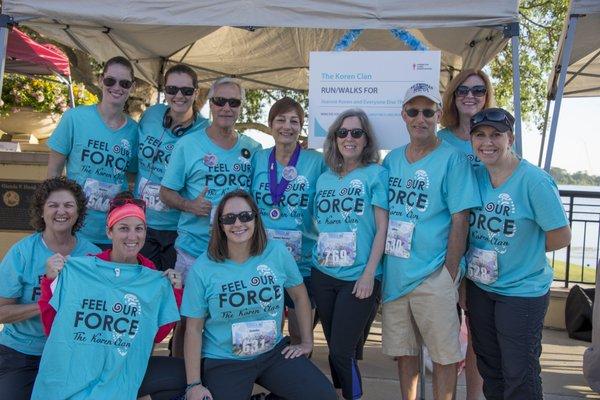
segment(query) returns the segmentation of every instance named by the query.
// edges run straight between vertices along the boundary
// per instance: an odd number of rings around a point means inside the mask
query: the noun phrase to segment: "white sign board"
[[[401,117],[402,103],[406,90],[414,83],[425,82],[439,89],[440,61],[441,53],[437,51],[359,51],[355,52],[310,52],[309,104],[309,148],[322,148],[329,127],[340,113],[351,108],[360,108],[368,114],[381,150],[391,150],[407,143],[409,139],[405,124]]]

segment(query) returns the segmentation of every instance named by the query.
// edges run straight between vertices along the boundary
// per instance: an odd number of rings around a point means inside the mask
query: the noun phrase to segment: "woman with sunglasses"
[[[256,204],[248,192],[237,190],[225,195],[216,208],[215,221],[207,252],[199,257],[188,274],[181,313],[188,318],[184,344],[187,381],[186,400],[247,400],[250,396],[255,382],[287,400],[302,400],[309,399],[336,400],[335,392],[326,377],[306,357],[312,350],[313,341],[310,302],[295,260],[281,241],[268,239]],[[282,337],[281,322],[284,309],[283,293],[285,289],[295,303],[302,343],[292,345]]]
[[[296,261],[308,292],[314,310],[314,301],[311,294],[310,276],[311,272],[311,256],[317,234],[312,217],[316,181],[325,169],[322,155],[314,150],[303,150],[298,140],[304,121],[304,110],[299,103],[287,96],[273,103],[267,119],[275,144],[273,148],[259,151],[253,159],[252,193],[260,211],[269,238],[282,240]],[[300,344],[300,334],[293,302],[286,292],[285,305],[288,310],[288,328],[292,344]]]
[[[330,127],[324,146],[324,157],[329,169],[320,176],[317,182],[314,213],[319,233],[318,240],[313,250],[312,284],[315,301],[329,348],[329,362],[334,385],[345,399],[358,399],[363,395],[356,353],[379,297],[381,274],[381,259],[384,250],[388,215],[388,171],[378,164],[380,158],[374,135],[368,118],[362,110],[352,109],[341,113]]]
[[[170,159],[172,150],[179,139],[194,132],[202,132],[209,121],[200,116],[195,103],[198,81],[196,73],[189,66],[178,64],[168,69],[164,77],[165,86],[164,91],[167,104],[157,104],[147,109],[139,122],[139,140],[138,171],[135,195],[147,203],[147,218],[148,226],[145,245],[140,252],[151,260],[159,270],[165,270],[174,266],[176,261],[175,241],[177,237],[177,225],[180,214],[180,210],[168,207],[159,199],[160,184]]]
[[[146,228],[145,201],[135,198],[128,192],[123,192],[111,201],[105,232],[112,242],[112,247],[92,257],[57,257],[47,260],[46,274],[41,283],[42,293],[39,304],[45,331],[49,336],[31,399],[109,398],[151,400],[169,400],[183,392],[185,385],[183,360],[169,357],[150,357],[154,343],[158,343],[166,337],[179,317],[177,306],[182,298],[181,277],[172,270],[159,273],[151,261],[138,253],[144,244]],[[57,283],[53,289],[51,284],[56,277]]]
[[[550,175],[514,154],[512,147],[514,139],[513,129],[514,117],[504,109],[490,108],[475,114],[471,119],[471,141],[474,153],[484,164],[475,170],[484,207],[471,210],[469,241],[467,256],[467,309],[478,367],[484,381],[483,390],[486,399],[543,399],[539,362],[544,317],[548,306],[550,286],[554,276],[545,254],[569,245],[571,235],[569,226],[556,185]]]
[[[113,57],[105,63],[100,79],[100,86],[102,90],[102,99],[99,104],[91,106],[79,106],[63,114],[59,124],[48,141],[50,152],[48,164],[48,177],[60,176],[66,164],[66,176],[81,185],[88,200],[87,204],[88,214],[81,231],[82,236],[104,249],[110,247],[110,241],[106,236],[104,225],[110,200],[118,193],[128,188],[128,173],[137,173],[137,159],[138,143],[137,124],[124,113],[124,107],[134,84],[133,68],[130,62],[122,57]]]
[[[443,111],[441,119],[441,124],[444,128],[437,133],[438,137],[467,154],[469,160],[474,167],[481,164],[474,154],[470,141],[470,118],[479,111],[494,106],[495,102],[493,90],[490,79],[483,71],[475,69],[465,69],[450,81],[443,97]]]
[[[46,260],[56,253],[58,257],[81,256],[98,252],[99,248],[76,233],[83,223],[86,210],[86,198],[80,186],[75,182],[61,176],[43,181],[34,192],[30,207],[31,223],[36,232],[20,240],[9,249],[0,265],[0,323],[5,325],[0,332],[0,392],[3,398],[14,400],[29,400],[38,370],[41,356],[46,340],[40,319],[40,313],[37,303],[40,293],[40,280],[44,273]]]

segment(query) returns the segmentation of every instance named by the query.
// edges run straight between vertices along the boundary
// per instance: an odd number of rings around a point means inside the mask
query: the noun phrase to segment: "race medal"
[[[292,181],[297,178],[298,174],[297,170],[294,166],[288,165],[283,169],[282,176],[288,181]]]
[[[204,157],[203,159],[203,163],[207,166],[210,167],[214,167],[217,163],[217,158],[215,154],[211,153],[207,153]]]
[[[269,215],[271,219],[276,220],[280,218],[281,217],[281,213],[279,209],[277,208],[273,208],[269,211]]]

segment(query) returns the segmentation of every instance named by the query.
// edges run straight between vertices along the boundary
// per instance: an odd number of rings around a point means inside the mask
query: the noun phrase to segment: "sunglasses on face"
[[[140,199],[132,198],[134,199],[128,198],[118,198],[116,199],[112,199],[109,204],[109,212],[110,212],[116,208],[118,208],[127,204],[131,204],[135,205],[139,207],[145,212],[146,210],[146,203],[144,200]]]
[[[472,117],[470,121],[472,126],[480,123],[484,121],[499,122],[506,124],[508,127],[512,127],[512,123],[506,114],[501,112],[491,110],[493,111],[484,111],[479,113]]]
[[[361,138],[364,135],[366,135],[366,131],[360,128],[352,129],[349,130],[344,128],[339,128],[335,133],[336,137],[342,139],[346,138],[349,134],[350,134],[352,138],[357,139]]]
[[[195,88],[193,87],[181,87],[169,85],[170,86],[165,86],[164,91],[166,94],[171,95],[177,95],[178,92],[180,92],[185,96],[191,96],[195,93]]]
[[[224,107],[227,103],[232,108],[236,108],[241,106],[241,100],[236,98],[213,97],[212,97],[210,100],[213,104],[220,107]]]
[[[467,96],[470,91],[474,97],[482,97],[486,95],[487,91],[486,87],[482,85],[477,85],[472,87],[464,86],[466,85],[462,85],[457,87],[455,91],[455,95],[458,97],[463,97]]]
[[[425,109],[421,110],[413,108],[409,108],[411,109],[406,109],[405,112],[408,116],[412,118],[417,117],[419,113],[422,113],[425,118],[431,118],[435,115],[436,111],[437,110],[429,109]]]
[[[246,223],[252,221],[255,217],[255,213],[251,211],[243,211],[239,213],[232,213],[224,214],[219,217],[219,221],[224,225],[231,225],[235,223],[238,218],[242,223]]]
[[[111,87],[118,83],[121,88],[125,89],[129,89],[133,86],[133,81],[124,79],[122,80],[118,80],[112,77],[104,77],[102,81],[105,87]]]

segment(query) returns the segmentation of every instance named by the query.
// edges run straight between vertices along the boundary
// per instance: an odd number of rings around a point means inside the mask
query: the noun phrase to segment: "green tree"
[[[562,28],[568,8],[569,0],[521,0],[519,9],[520,17],[520,63],[522,116],[524,120],[534,123],[541,130],[545,110],[547,83],[553,64]],[[513,71],[511,61],[511,46],[510,44],[489,64],[498,104],[502,107],[512,109],[513,100],[512,77]]]

